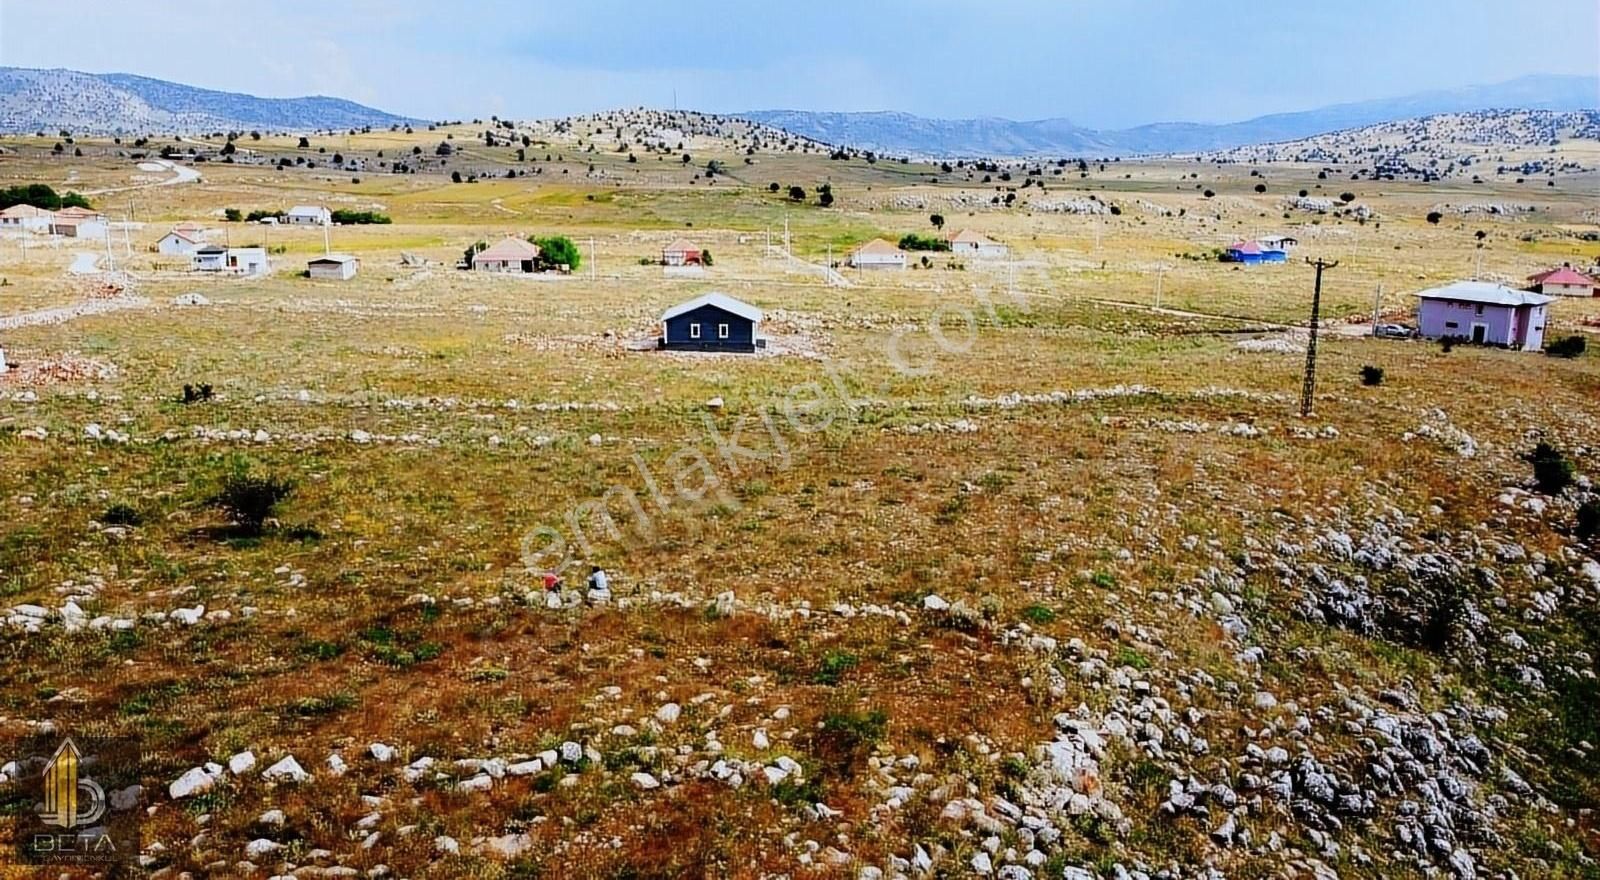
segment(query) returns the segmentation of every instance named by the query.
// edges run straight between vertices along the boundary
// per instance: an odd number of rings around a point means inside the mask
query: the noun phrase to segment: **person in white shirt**
[[[598,566],[592,566],[590,575],[587,582],[588,589],[587,596],[588,601],[595,604],[608,602],[611,597],[609,586],[609,579],[605,571]]]

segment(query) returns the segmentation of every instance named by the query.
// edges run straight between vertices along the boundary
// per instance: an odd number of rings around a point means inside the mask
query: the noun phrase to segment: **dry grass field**
[[[1554,186],[1350,180],[1350,167],[1125,161],[1046,171],[1009,209],[988,202],[1019,185],[926,164],[762,150],[702,135],[682,154],[619,153],[610,139],[541,130],[524,163],[462,127],[251,143],[268,164],[195,163],[201,181],[158,186],[111,142],[0,141],[0,186],[33,181],[84,192],[113,219],[115,276],[68,272],[81,251],[108,263],[105,244],[0,242],[0,462],[0,737],[54,730],[139,735],[146,757],[142,864],[155,877],[747,877],[1598,877],[1600,564],[1578,514],[1600,472],[1600,299],[1558,301],[1546,338],[1587,333],[1592,351],[1579,359],[1365,336],[1379,286],[1386,320],[1412,320],[1416,290],[1473,275],[1512,282],[1556,264],[1600,261],[1595,172],[1559,175]],[[718,289],[765,309],[776,352],[751,358],[635,351],[669,305]],[[901,273],[844,272],[845,288],[806,268],[872,237],[932,232],[933,213],[1010,244],[1014,261],[949,260]],[[322,231],[224,222],[223,209],[284,209],[303,202],[389,214],[392,225],[333,227],[332,248],[363,260],[352,282],[302,278]],[[487,277],[453,268],[467,246],[504,235],[570,235],[586,263],[566,277]],[[152,248],[176,221],[201,221],[215,242],[266,244],[275,270],[262,279],[203,277]],[[238,527],[211,500],[239,468],[294,484],[260,535]],[[1303,333],[1313,278],[1305,256],[1328,258],[1315,415],[1299,418]],[[1289,264],[1236,267],[1210,257],[1227,242],[1272,232],[1300,238]],[[681,234],[715,253],[703,276],[674,278],[641,261]],[[1540,495],[1525,455],[1542,439],[1562,451],[1579,477],[1562,495]],[[460,144],[443,169],[391,175],[370,164],[434,148],[448,134]],[[1368,207],[1371,218],[1286,207],[1300,192]],[[611,573],[613,601],[587,606],[579,589],[591,563]],[[551,602],[537,574],[561,565],[570,589]],[[1092,196],[1119,213],[1047,211]],[[361,172],[327,170],[333,152],[370,162]],[[183,404],[183,386],[204,383],[213,399]],[[1533,209],[1488,215],[1458,208],[1489,204]],[[788,229],[795,261],[767,249]],[[262,773],[292,756],[306,775]]]

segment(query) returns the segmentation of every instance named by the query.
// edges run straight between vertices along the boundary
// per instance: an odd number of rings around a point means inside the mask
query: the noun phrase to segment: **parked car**
[[[1418,333],[1412,328],[1402,324],[1387,323],[1377,325],[1374,329],[1374,335],[1380,338],[1405,339],[1414,338]]]

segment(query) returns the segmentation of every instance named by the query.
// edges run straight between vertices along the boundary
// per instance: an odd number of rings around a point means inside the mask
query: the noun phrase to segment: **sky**
[[[326,93],[418,118],[543,117],[642,105],[722,112],[762,109],[895,110],[936,117],[1068,118],[1081,125],[1109,128],[1164,121],[1223,122],[1338,103],[1500,81],[1534,73],[1600,73],[1600,0],[1343,0],[1337,3],[1152,0],[858,0],[844,3],[616,0],[428,0],[291,0],[161,3],[91,0],[0,0],[0,65],[133,73],[199,86],[276,97]]]

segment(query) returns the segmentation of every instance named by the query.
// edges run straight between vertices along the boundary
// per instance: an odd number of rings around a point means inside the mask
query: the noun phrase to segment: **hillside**
[[[1427,92],[1396,98],[1341,104],[1300,112],[1272,114],[1230,124],[1159,123],[1118,130],[1094,130],[1061,118],[1021,122],[995,118],[946,120],[926,118],[904,113],[825,113],[791,110],[750,111],[739,115],[829,143],[882,152],[935,156],[1004,156],[1101,155],[1198,152],[1302,138],[1322,133],[1419,116],[1497,108],[1566,111],[1596,107],[1597,82],[1593,77],[1559,76],[1530,76],[1494,85]]]
[[[1483,176],[1489,173],[1530,175],[1580,170],[1586,157],[1592,165],[1594,151],[1600,148],[1600,110],[1568,112],[1540,111],[1483,111],[1435,115],[1344,130],[1286,142],[1246,146],[1214,153],[1206,158],[1222,161],[1322,163],[1331,165],[1360,164],[1376,169],[1377,173],[1428,180]]]
[[[274,131],[307,131],[407,124],[413,120],[341,99],[321,96],[278,99],[211,90],[128,74],[91,74],[62,69],[44,70],[0,67],[0,133],[30,133],[43,130],[106,134],[165,132],[195,132],[232,129],[260,129]]]

